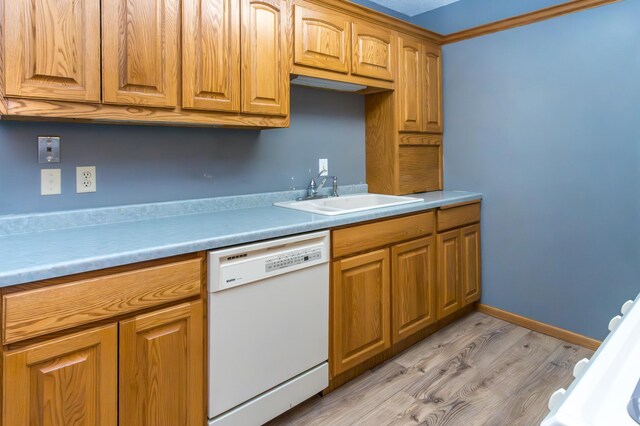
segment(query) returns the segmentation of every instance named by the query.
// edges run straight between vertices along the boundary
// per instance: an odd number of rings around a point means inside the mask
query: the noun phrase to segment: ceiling
[[[456,2],[460,0],[370,0],[373,2],[393,10],[412,17],[431,10]]]

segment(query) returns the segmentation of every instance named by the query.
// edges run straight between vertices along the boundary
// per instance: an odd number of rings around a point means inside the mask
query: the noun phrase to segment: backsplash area
[[[364,96],[324,91],[306,88],[291,87],[291,128],[264,131],[227,129],[156,127],[68,123],[0,122],[0,215],[61,210],[212,197],[306,188],[309,178],[318,172],[318,158],[329,158],[329,172],[338,176],[342,185],[363,183],[365,179],[365,145]],[[61,136],[61,163],[49,166],[37,163],[37,138],[41,135]],[[41,168],[62,168],[62,195],[40,196],[40,172]],[[97,166],[97,193],[76,194],[75,170],[76,166]]]

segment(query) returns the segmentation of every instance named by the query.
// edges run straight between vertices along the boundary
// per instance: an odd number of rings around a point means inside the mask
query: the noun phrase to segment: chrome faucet
[[[326,198],[329,196],[322,195],[318,195],[319,191],[325,186],[327,179],[332,178],[332,197],[338,197],[338,180],[337,176],[322,175],[328,171],[322,170],[319,174],[311,179],[308,188],[307,192],[307,196],[297,200],[305,200],[322,198]]]

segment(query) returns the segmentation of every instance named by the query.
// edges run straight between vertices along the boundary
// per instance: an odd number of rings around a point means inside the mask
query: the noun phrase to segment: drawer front
[[[400,134],[400,145],[417,145],[438,146],[442,145],[442,141],[443,139],[442,135],[416,134]]]
[[[3,310],[2,323],[4,331],[3,344],[12,343],[57,331],[175,301],[200,294],[201,286],[201,259],[192,259],[179,262],[166,264],[125,272],[9,294],[3,296]]]
[[[407,240],[418,238],[433,233],[434,227],[434,212],[427,212],[410,216],[346,228],[334,231],[332,235],[332,258],[338,258],[351,254],[361,252]]]
[[[451,208],[439,210],[437,214],[437,228],[438,232],[470,224],[480,222],[480,202]]]

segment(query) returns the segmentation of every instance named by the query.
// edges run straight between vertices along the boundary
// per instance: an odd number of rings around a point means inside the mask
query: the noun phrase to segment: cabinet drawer
[[[439,210],[437,216],[437,229],[439,232],[445,230],[463,226],[469,224],[480,222],[480,202],[451,208]]]
[[[367,250],[421,237],[433,233],[434,225],[434,212],[427,212],[410,216],[346,228],[334,231],[332,235],[332,254],[333,258],[337,258],[354,253],[362,252]]]
[[[438,146],[442,145],[442,141],[443,139],[442,135],[416,134],[400,134],[400,145],[417,145]]]
[[[97,321],[201,294],[201,260],[198,258],[143,268],[136,270],[81,280],[4,295],[2,323],[4,331],[3,343],[7,344]]]

